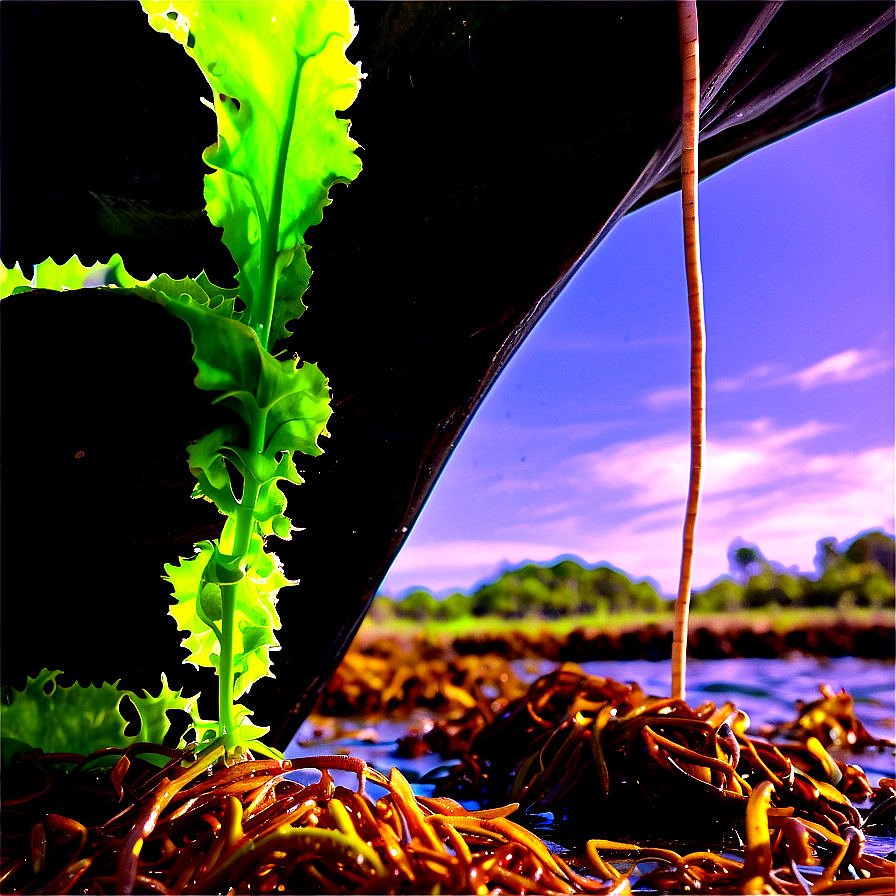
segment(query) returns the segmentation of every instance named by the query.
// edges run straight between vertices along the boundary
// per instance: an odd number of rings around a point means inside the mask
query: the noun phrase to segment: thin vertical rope
[[[687,506],[683,530],[679,587],[675,609],[672,658],[672,698],[686,700],[686,661],[691,575],[695,531],[700,497],[705,429],[705,344],[702,277],[700,262],[697,193],[698,146],[700,94],[699,49],[696,1],[678,2],[679,34],[682,68],[683,107],[682,116],[683,143],[682,150],[682,210],[691,343],[690,385],[691,423],[690,473]]]

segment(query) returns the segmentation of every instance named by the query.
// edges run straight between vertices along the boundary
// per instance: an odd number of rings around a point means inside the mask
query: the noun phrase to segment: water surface
[[[819,686],[825,682],[837,691],[844,687],[855,699],[857,714],[872,735],[893,739],[896,713],[893,662],[845,657],[827,659],[797,655],[784,658],[745,658],[689,661],[687,671],[687,698],[692,707],[709,700],[719,705],[729,700],[749,715],[751,722],[748,732],[758,736],[761,725],[795,721],[797,701],[810,702],[820,697]],[[313,724],[304,722],[286,753],[288,758],[336,751],[348,752],[387,772],[393,764],[414,781],[432,768],[445,763],[440,757],[424,756],[414,760],[394,756],[397,738],[405,735],[413,721],[371,723],[363,719],[345,720],[342,735],[334,739],[315,737]],[[669,661],[590,661],[580,665],[586,672],[626,682],[636,681],[646,693],[668,695],[672,686]],[[862,766],[874,786],[881,777],[896,776],[896,761],[891,751],[854,754],[832,751],[837,759]],[[512,665],[522,680],[531,681],[555,667],[555,663],[544,661],[516,661]],[[432,791],[424,784],[415,788],[424,795]]]
[[[687,701],[692,707],[711,700],[719,706],[728,699],[750,716],[749,734],[759,735],[761,725],[791,722],[797,718],[796,701],[810,702],[820,697],[819,686],[826,683],[838,692],[842,687],[854,697],[857,716],[873,736],[893,739],[896,710],[893,662],[846,657],[827,659],[798,655],[786,658],[748,658],[689,661],[687,673]],[[407,734],[410,726],[424,722],[423,714],[410,720],[372,722],[362,718],[340,720],[341,735],[334,737],[321,737],[311,722],[304,722],[286,753],[287,759],[339,752],[357,756],[385,773],[394,765],[404,774],[417,794],[432,795],[435,785],[418,783],[427,772],[452,762],[430,754],[414,759],[396,756],[397,739]],[[588,673],[626,682],[636,681],[646,693],[668,696],[671,689],[670,663],[637,660],[588,662],[580,664]],[[892,751],[868,751],[858,755],[832,749],[832,754],[839,760],[863,767],[873,787],[884,777],[896,777],[896,760]],[[513,662],[514,669],[522,680],[531,681],[558,665],[547,660]],[[892,838],[868,837],[865,849],[882,857],[892,853],[896,845]],[[532,817],[535,832],[549,843],[552,838],[551,816]],[[333,778],[342,785],[355,788],[358,780],[352,775],[335,771]],[[293,773],[300,781],[317,781],[319,772],[310,770]],[[563,851],[562,844],[552,843],[554,850]]]

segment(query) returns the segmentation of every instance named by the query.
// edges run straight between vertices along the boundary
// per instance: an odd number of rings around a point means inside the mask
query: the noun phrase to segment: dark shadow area
[[[346,52],[368,75],[349,113],[365,170],[349,188],[335,187],[321,227],[308,232],[312,277],[305,314],[287,346],[330,376],[335,406],[324,456],[298,465],[306,484],[287,490],[296,533],[291,542],[272,545],[299,586],[280,594],[281,651],[273,655],[276,679],[259,682],[246,700],[283,748],[332,673],[467,423],[506,362],[587,255],[627,211],[677,189],[680,87],[676,9],[671,3],[367,3],[355,6],[359,35]],[[7,298],[3,303],[3,531],[2,678],[15,686],[44,666],[157,691],[163,669],[173,687],[214,691],[211,675],[184,668],[162,564],[191,553],[193,540],[215,536],[222,520],[209,504],[193,501],[184,447],[217,424],[206,395],[193,389],[189,331],[154,305],[79,292]],[[151,30],[138,3],[20,2],[0,6],[2,50],[2,261],[8,266],[78,256],[86,265],[119,251],[132,275],[196,276],[203,268],[221,286],[231,285],[232,262],[203,213],[201,149],[215,140],[215,117],[198,102],[209,87],[179,45]],[[892,3],[745,3],[699,5],[704,103],[701,175],[707,175],[759,147],[882,92],[894,84]]]

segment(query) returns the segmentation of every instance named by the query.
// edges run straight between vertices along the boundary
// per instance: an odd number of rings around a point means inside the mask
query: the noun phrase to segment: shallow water
[[[820,697],[819,686],[825,682],[838,692],[842,687],[854,697],[857,716],[873,736],[893,739],[896,710],[893,662],[846,657],[829,659],[796,656],[779,659],[757,658],[689,661],[687,673],[687,702],[693,707],[710,700],[719,705],[729,699],[750,717],[748,732],[758,736],[761,725],[795,721],[797,715],[795,704],[799,699],[807,703]],[[428,754],[416,759],[395,756],[397,739],[407,734],[409,727],[427,717],[422,715],[417,719],[371,723],[359,718],[339,720],[340,736],[323,738],[309,721],[302,725],[285,755],[292,758],[337,752],[357,756],[385,773],[394,765],[409,780],[416,794],[432,795],[435,785],[418,783],[421,776],[452,761]],[[585,672],[625,682],[637,682],[646,693],[668,696],[672,684],[669,662],[636,661],[582,662]],[[831,749],[832,756],[842,761],[863,767],[873,787],[884,777],[896,777],[896,759],[891,749],[885,752],[869,751],[858,755]],[[520,679],[531,681],[558,665],[548,661],[520,661],[513,664]],[[869,837],[865,849],[878,855],[890,854],[896,845],[891,838]],[[539,836],[551,841],[552,826],[549,816],[532,819]],[[334,779],[345,786],[355,788],[358,780],[350,773],[334,772]],[[309,782],[318,780],[319,772],[311,770],[293,773],[297,779]]]
[[[829,659],[798,656],[778,659],[752,658],[689,661],[687,673],[687,698],[692,707],[709,700],[719,705],[729,699],[750,717],[749,733],[758,734],[761,725],[793,721],[796,717],[795,701],[810,702],[820,697],[819,686],[827,682],[835,691],[844,688],[854,697],[857,714],[872,735],[893,739],[896,699],[893,662],[845,657]],[[413,721],[369,723],[363,719],[341,719],[342,735],[336,738],[316,737],[313,724],[304,722],[285,755],[290,758],[338,751],[357,756],[385,772],[394,765],[413,782],[432,768],[446,764],[440,757],[424,756],[413,760],[394,756],[397,738],[405,735]],[[637,681],[645,692],[660,695],[671,693],[670,663],[638,660],[589,662],[581,664],[586,672],[626,682]],[[896,775],[896,761],[891,753],[866,752],[860,756],[833,751],[837,758],[863,767],[874,786],[880,778]],[[522,680],[531,681],[555,667],[550,661],[518,661],[512,665]],[[422,794],[432,792],[424,784],[415,787]]]
[[[796,718],[795,704],[799,699],[807,703],[820,698],[819,686],[825,682],[837,691],[844,687],[854,698],[857,715],[872,735],[893,739],[896,696],[894,692],[894,666],[893,662],[845,657],[827,659],[803,656],[778,659],[752,658],[689,661],[687,669],[687,698],[692,707],[709,700],[719,705],[729,699],[750,717],[749,732],[758,734],[761,725],[791,722]],[[648,693],[664,695],[671,692],[671,675],[669,662],[632,661],[589,663],[581,664],[585,671],[625,682],[636,681]],[[881,777],[893,777],[896,761],[891,753],[866,752],[859,757],[833,750],[836,759],[863,766],[874,786]]]

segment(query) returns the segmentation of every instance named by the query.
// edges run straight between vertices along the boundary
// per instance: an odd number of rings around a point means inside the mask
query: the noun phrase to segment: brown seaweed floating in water
[[[892,812],[893,791],[886,780],[875,791],[859,767],[836,762],[814,736],[802,744],[777,746],[746,734],[749,719],[729,702],[718,708],[710,702],[693,709],[680,700],[646,696],[638,687],[587,674],[578,667],[567,663],[535,682],[526,696],[512,703],[502,717],[475,737],[470,751],[440,789],[444,793],[481,788],[481,797],[512,801],[533,812],[550,812],[573,823],[575,832],[595,829],[619,839],[589,839],[585,854],[591,872],[620,884],[638,871],[638,885],[659,890],[750,893],[893,893],[894,862],[864,852],[864,821],[849,797],[875,799],[874,822]],[[633,856],[623,873],[603,856],[618,857]],[[685,854],[665,848],[670,840],[695,847]],[[663,845],[639,847],[645,838]],[[724,857],[708,849],[725,850]]]
[[[387,715],[402,718],[420,707],[442,715],[474,709],[485,714],[488,721],[501,712],[510,700],[522,695],[528,687],[520,680],[505,657],[495,654],[480,656],[464,656],[429,642],[423,637],[417,637],[409,644],[402,644],[387,638],[379,638],[362,649],[354,647],[347,652],[336,672],[324,690],[315,708],[315,715]]]
[[[780,726],[771,732],[770,736],[780,736],[806,742],[816,739],[823,747],[832,746],[858,754],[869,748],[885,749],[892,746],[892,742],[873,737],[857,717],[852,696],[843,689],[836,693],[827,683],[818,687],[823,697],[807,704],[800,701],[797,705],[799,716],[795,722]]]

